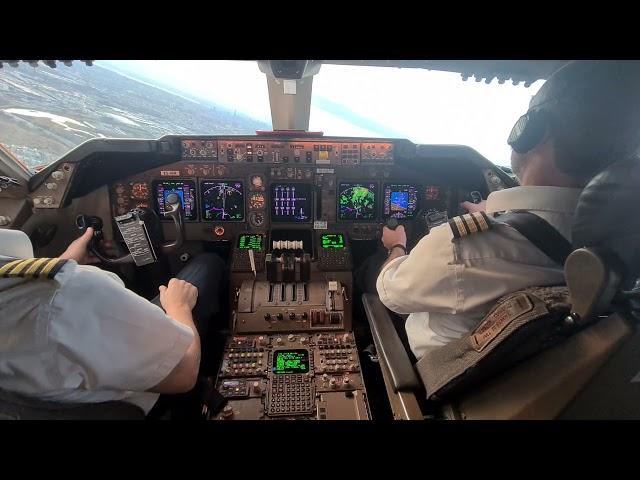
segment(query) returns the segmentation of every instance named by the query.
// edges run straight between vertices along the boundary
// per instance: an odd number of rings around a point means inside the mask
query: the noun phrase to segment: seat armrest
[[[362,298],[365,311],[377,348],[386,360],[393,385],[392,386],[394,392],[420,389],[421,385],[411,362],[394,326],[388,310],[375,294],[363,294]]]

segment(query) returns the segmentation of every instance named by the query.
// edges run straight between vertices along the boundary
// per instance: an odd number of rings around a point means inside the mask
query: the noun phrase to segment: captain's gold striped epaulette
[[[490,229],[491,225],[487,216],[484,212],[475,212],[455,217],[449,220],[449,224],[455,238],[461,238],[473,234],[486,231]]]
[[[31,258],[29,259],[22,259],[14,260],[0,266],[0,277],[5,278],[22,278],[45,279],[43,278],[53,279],[67,261],[66,259],[54,258]]]

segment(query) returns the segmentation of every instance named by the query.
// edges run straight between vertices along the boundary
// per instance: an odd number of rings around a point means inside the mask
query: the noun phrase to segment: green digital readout
[[[238,243],[238,249],[244,250],[248,250],[261,251],[263,247],[263,235],[257,235],[243,234],[239,236]]]
[[[321,234],[321,245],[323,249],[345,249],[345,240],[343,234]]]
[[[294,350],[279,350],[274,352],[273,363],[272,369],[274,374],[286,374],[307,373],[309,370],[309,354],[307,350],[303,349],[298,349]]]

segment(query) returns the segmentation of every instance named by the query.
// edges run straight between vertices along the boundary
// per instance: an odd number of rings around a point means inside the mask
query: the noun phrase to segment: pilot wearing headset
[[[91,403],[119,400],[138,405],[147,415],[161,394],[175,394],[192,391],[198,377],[201,354],[200,333],[219,308],[218,290],[225,266],[220,258],[212,254],[203,254],[195,258],[174,278],[159,288],[159,295],[153,303],[127,289],[121,279],[113,273],[85,264],[92,259],[87,249],[95,232],[89,227],[82,236],[74,241],[60,257],[48,259],[28,258],[32,256],[28,238],[21,232],[11,232],[25,238],[20,252],[7,252],[3,245],[0,253],[0,389],[38,399],[58,402]]]
[[[394,231],[384,226],[382,242],[389,252],[377,278],[377,291],[382,302],[391,310],[408,316],[405,327],[409,345],[416,359],[474,329],[496,300],[504,295],[527,287],[564,284],[563,265],[550,258],[514,228],[494,221],[494,215],[508,211],[528,211],[543,219],[570,242],[573,216],[581,190],[589,179],[608,164],[635,155],[640,147],[640,61],[581,61],[569,63],[552,75],[531,100],[528,112],[517,121],[508,139],[512,150],[511,164],[521,186],[491,193],[485,202],[478,205],[465,203],[469,213],[436,227],[408,253],[404,227],[398,226]]]

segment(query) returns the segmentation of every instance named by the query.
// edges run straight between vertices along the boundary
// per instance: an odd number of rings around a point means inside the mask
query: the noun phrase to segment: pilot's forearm
[[[188,356],[194,363],[195,370],[197,371],[199,367],[201,356],[201,349],[200,338],[196,327],[193,321],[192,311],[186,306],[180,305],[182,306],[170,307],[166,309],[166,314],[176,321],[190,328],[194,334],[194,339],[192,343],[189,347],[185,356]]]

